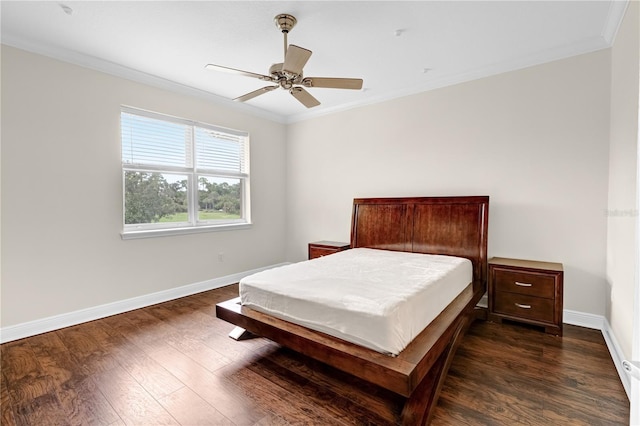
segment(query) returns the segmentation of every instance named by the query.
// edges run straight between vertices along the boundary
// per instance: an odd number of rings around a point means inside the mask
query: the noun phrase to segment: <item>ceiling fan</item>
[[[319,101],[304,88],[330,88],[358,90],[362,88],[363,80],[354,78],[308,77],[303,77],[303,68],[312,54],[310,50],[294,45],[287,45],[287,35],[298,22],[294,16],[287,14],[279,14],[274,19],[276,25],[284,35],[284,62],[273,64],[269,69],[269,75],[260,74],[212,64],[205,65],[205,69],[227,72],[255,78],[275,84],[263,87],[234,99],[236,101],[244,102],[268,92],[281,88],[289,91],[291,95],[308,108],[320,105]]]

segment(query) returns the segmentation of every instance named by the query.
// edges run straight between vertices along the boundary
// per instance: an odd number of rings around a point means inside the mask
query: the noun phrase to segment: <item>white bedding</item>
[[[307,261],[274,268],[248,276],[240,281],[241,304],[285,320],[385,353],[397,355],[472,281],[472,263],[467,259],[449,256],[410,253],[361,248],[356,248]]]

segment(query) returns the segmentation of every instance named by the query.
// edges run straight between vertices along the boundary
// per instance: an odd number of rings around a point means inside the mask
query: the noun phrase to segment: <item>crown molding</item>
[[[9,36],[2,36],[2,44],[33,53],[110,75],[122,78],[179,94],[196,97],[220,106],[235,110],[239,112],[280,123],[285,123],[285,117],[248,104],[239,103],[209,92],[146,73],[92,56],[65,49],[48,46]]]
[[[627,9],[629,2],[628,0],[617,0],[611,2],[610,5],[608,15],[603,30],[601,34],[606,43],[610,46],[612,46]]]
[[[348,103],[333,107],[327,107],[316,110],[308,110],[288,116],[271,112],[248,104],[235,102],[226,98],[198,89],[81,53],[34,43],[21,39],[4,36],[1,43],[17,48],[101,72],[177,93],[196,97],[239,112],[284,124],[294,123],[388,101],[474,80],[543,64],[611,47],[628,6],[628,0],[615,0],[610,2],[610,8],[601,35],[590,39],[541,51],[509,61],[498,63],[432,80],[424,84],[378,96],[371,96],[359,101]]]
[[[611,45],[602,35],[578,42],[544,50],[508,61],[492,64],[481,68],[471,69],[461,73],[449,75],[438,79],[431,80],[424,84],[408,89],[401,90],[374,97],[367,98],[366,100],[324,109],[317,111],[307,111],[286,117],[285,123],[289,124],[356,108],[368,105],[376,104],[441,88],[523,69],[593,52],[611,47]]]

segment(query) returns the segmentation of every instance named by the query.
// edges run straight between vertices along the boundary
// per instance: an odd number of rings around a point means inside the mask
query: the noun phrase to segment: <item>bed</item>
[[[216,305],[216,316],[256,335],[264,337],[319,361],[402,396],[403,405],[394,421],[406,425],[427,424],[436,404],[439,392],[456,349],[470,322],[477,316],[475,307],[486,290],[487,272],[487,237],[489,196],[469,196],[462,197],[360,198],[354,199],[351,228],[351,247],[404,252],[454,256],[468,259],[472,266],[472,278],[462,291],[397,356],[392,356],[276,317],[240,304],[239,297]]]

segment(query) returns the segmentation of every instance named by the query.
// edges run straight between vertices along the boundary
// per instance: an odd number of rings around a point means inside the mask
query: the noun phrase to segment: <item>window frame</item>
[[[231,129],[123,105],[120,109],[120,135],[122,191],[122,239],[144,238],[205,232],[250,228],[252,224],[251,219],[250,196],[250,138],[248,132]],[[173,174],[187,176],[187,222],[163,222],[131,224],[126,224],[126,172]],[[123,157],[123,139],[122,132],[123,114],[127,114],[170,123],[190,127],[188,154],[190,165],[182,166],[126,163]],[[238,179],[240,186],[240,219],[216,219],[202,220],[198,219],[199,203],[200,177],[209,178]],[[243,171],[235,172],[198,167],[198,154],[196,132],[198,128],[244,139],[241,159],[244,163]]]

